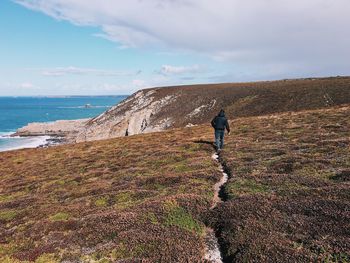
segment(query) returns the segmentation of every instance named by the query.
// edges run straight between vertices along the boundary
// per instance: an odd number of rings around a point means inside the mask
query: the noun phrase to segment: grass
[[[229,183],[227,188],[225,190],[229,197],[232,198],[243,195],[256,194],[260,193],[262,194],[270,192],[268,187],[257,182],[255,180],[243,178],[240,178],[233,181],[233,180]]]
[[[164,207],[166,211],[166,215],[164,223],[167,226],[177,226],[188,231],[193,231],[199,234],[202,234],[203,230],[202,226],[201,225],[198,221],[193,218],[191,214],[187,212],[184,208],[180,207],[175,201],[167,201],[164,205]]]
[[[52,254],[43,254],[37,258],[34,262],[35,263],[59,263],[59,262],[56,257]],[[30,261],[23,260],[19,260],[12,257],[6,256],[4,257],[2,257],[1,260],[2,263],[30,263]]]
[[[17,215],[18,214],[17,212],[12,210],[7,210],[9,211],[1,211],[0,214],[0,220],[3,221],[10,221],[14,219]]]
[[[50,215],[50,220],[55,221],[65,221],[69,219],[70,217],[71,216],[67,213],[63,212],[60,212],[55,214],[51,216]]]
[[[156,214],[152,212],[149,212],[145,214],[145,220],[146,220],[152,223],[153,224],[159,224],[158,218],[157,218]]]
[[[95,201],[95,205],[99,207],[103,207],[108,205],[108,198],[106,197],[102,197],[100,198]]]
[[[3,202],[5,202],[10,201],[14,199],[14,197],[10,195],[3,195],[1,196],[0,197],[0,203]]]
[[[42,255],[38,257],[35,261],[35,263],[57,263],[59,262],[54,254],[42,254]]]
[[[201,262],[204,249],[204,222],[211,225],[220,235],[220,240],[226,260],[241,262],[283,262],[287,258],[292,262],[346,262],[350,256],[349,215],[349,156],[350,106],[236,119],[232,124],[232,135],[225,137],[226,144],[221,156],[232,176],[224,188],[228,200],[210,212],[214,192],[212,187],[222,176],[216,163],[211,159],[213,134],[210,126],[202,126],[93,142],[89,142],[42,149],[30,149],[0,153],[0,231],[0,262],[34,262],[41,259],[74,262],[96,262],[135,261],[139,259],[145,262]]]
[[[114,196],[115,203],[115,207],[121,209],[123,209],[134,206],[135,205],[142,201],[142,199],[141,197],[139,201],[136,197],[135,199],[134,194],[136,193],[130,192],[121,192]]]
[[[348,212],[350,208],[350,187],[348,182],[350,151],[350,106],[345,106],[295,113],[276,114],[262,117],[242,118],[235,121],[232,127],[233,136],[226,137],[226,147],[222,153],[222,157],[232,175],[225,188],[225,194],[228,198],[227,202],[220,204],[214,215],[209,220],[214,228],[220,230],[225,257],[228,261],[246,262],[260,262],[264,261],[283,262],[287,257],[290,262],[349,262],[350,254],[350,235],[346,229],[350,229],[350,218]]]
[[[209,209],[213,194],[213,185],[221,178],[216,163],[208,161],[212,153],[212,146],[195,143],[201,127],[194,127],[193,129],[179,130],[92,142],[41,149],[31,149],[0,153],[0,184],[7,186],[0,189],[1,202],[0,211],[1,215],[0,220],[6,219],[4,227],[0,227],[0,243],[11,246],[0,255],[0,263],[5,256],[20,260],[36,261],[41,255],[52,254],[60,261],[94,261],[98,262],[139,258],[149,262],[157,262],[162,261],[173,262],[177,260],[197,262],[201,260],[204,239],[201,232],[205,213]],[[172,200],[177,204],[168,210],[164,209],[164,204]],[[18,244],[15,249],[9,244]],[[22,211],[17,214],[8,211]],[[34,209],[27,209],[29,205]]]

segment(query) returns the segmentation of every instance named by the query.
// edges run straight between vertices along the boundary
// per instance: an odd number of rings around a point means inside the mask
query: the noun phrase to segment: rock
[[[61,120],[52,122],[42,123],[31,123],[17,130],[12,136],[21,136],[25,137],[30,136],[46,136],[65,137],[68,141],[75,137],[77,133],[81,132],[84,128],[86,124],[90,119],[80,119],[78,120]]]
[[[84,129],[80,130],[76,137],[76,142],[87,141],[105,139],[115,137],[129,136],[131,135],[150,132],[161,131],[171,126],[172,122],[171,118],[167,118],[156,120],[152,117],[157,114],[160,113],[165,106],[176,101],[176,95],[171,95],[161,98],[157,98],[152,95],[156,92],[156,88],[149,90],[142,90],[137,92],[125,100],[87,123]]]

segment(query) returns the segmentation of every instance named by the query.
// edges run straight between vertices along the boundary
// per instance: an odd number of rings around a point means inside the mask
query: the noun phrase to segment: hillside
[[[109,138],[142,133],[165,130],[169,128],[184,127],[188,125],[208,123],[217,113],[223,107],[230,118],[262,115],[281,112],[323,108],[350,103],[350,77],[335,77],[333,78],[285,80],[249,83],[234,83],[201,85],[155,88],[138,91],[123,102],[97,117],[89,121],[76,137],[76,141],[86,141]]]
[[[350,262],[350,117],[350,106],[347,107],[253,118],[235,120],[233,134],[228,138],[226,147],[220,159],[231,176],[223,191],[226,201],[212,215],[210,219],[212,225],[217,231],[227,262]]]
[[[5,262],[17,262],[16,259],[43,262],[178,262],[204,262],[206,226],[214,229],[219,240],[225,262],[346,262],[350,260],[350,215],[350,186],[349,182],[350,156],[350,106],[252,117],[237,118],[231,123],[232,135],[226,137],[226,147],[219,158],[230,178],[220,193],[226,201],[218,205],[214,210],[210,210],[214,196],[214,184],[218,182],[222,175],[212,157],[212,129],[207,125],[91,142],[40,149],[24,150],[0,153],[0,259]]]
[[[199,132],[199,128],[121,138],[41,149],[24,150],[0,153],[0,263],[5,260],[4,255],[21,260],[37,260],[41,262],[63,260],[88,262],[101,259],[110,260],[102,262],[113,262],[120,259],[129,260],[124,262],[155,262],[199,262],[203,256],[204,244],[204,214],[211,205],[214,192],[212,187],[221,177],[216,165],[211,159],[211,146],[193,143]]]

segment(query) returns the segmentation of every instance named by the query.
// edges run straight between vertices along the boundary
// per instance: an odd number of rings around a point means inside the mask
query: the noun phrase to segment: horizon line
[[[132,94],[119,94],[117,95],[12,95],[0,96],[0,98],[21,98],[30,97],[35,98],[33,97],[44,98],[60,98],[77,97],[114,97],[125,96],[129,96]]]

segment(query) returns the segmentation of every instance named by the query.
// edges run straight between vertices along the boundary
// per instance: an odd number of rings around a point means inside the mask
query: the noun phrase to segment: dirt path
[[[223,263],[222,257],[218,240],[215,234],[215,231],[211,228],[207,227],[206,229],[205,244],[205,254],[204,259],[210,262],[215,263]],[[228,180],[228,174],[224,171],[224,167],[220,161],[219,155],[216,153],[212,155],[212,157],[219,165],[219,169],[223,176],[222,177],[219,182],[217,182],[214,186],[214,194],[213,203],[210,209],[214,209],[218,204],[218,203],[223,202],[222,198],[220,197],[220,193],[224,184],[226,184]]]

